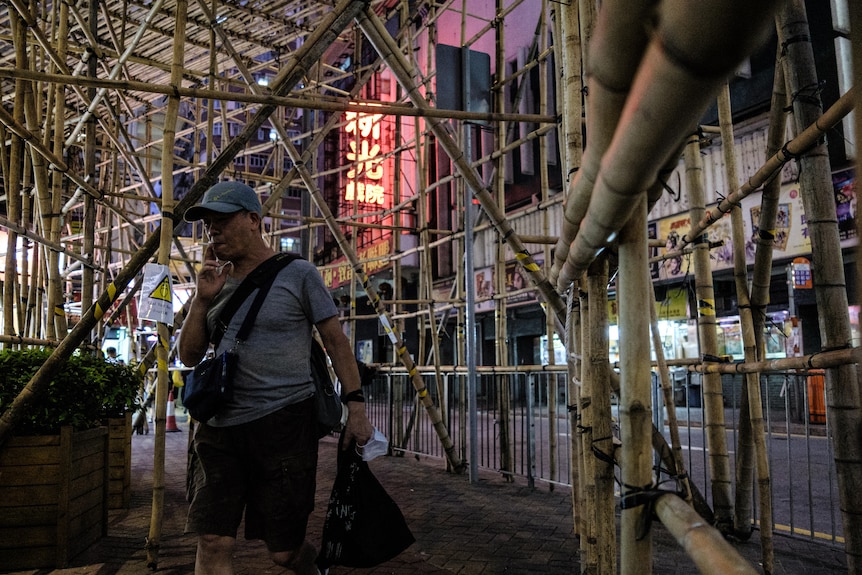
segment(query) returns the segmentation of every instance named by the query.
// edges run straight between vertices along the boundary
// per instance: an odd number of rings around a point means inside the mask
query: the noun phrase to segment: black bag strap
[[[298,255],[289,253],[279,253],[264,261],[245,277],[225,305],[216,322],[216,328],[210,339],[214,346],[218,346],[234,314],[255,288],[259,288],[258,294],[245,318],[237,336],[237,340],[244,340],[247,336],[277,273],[293,261],[302,257]]]

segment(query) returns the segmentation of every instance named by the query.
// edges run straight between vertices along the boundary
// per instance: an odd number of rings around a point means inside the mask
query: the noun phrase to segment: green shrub
[[[121,416],[128,410],[135,410],[138,406],[138,393],[143,380],[136,367],[111,363],[88,354],[77,354],[72,356],[49,384],[45,393],[36,398],[22,421],[12,432],[16,435],[58,434],[60,427],[68,425],[80,430],[96,427],[104,424],[107,418]],[[0,413],[6,410],[49,356],[51,351],[42,349],[0,350]]]

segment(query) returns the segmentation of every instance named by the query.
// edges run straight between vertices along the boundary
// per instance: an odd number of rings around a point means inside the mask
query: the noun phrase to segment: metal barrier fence
[[[766,442],[772,479],[774,520],[777,532],[833,544],[843,544],[842,529],[822,371],[763,374],[761,384],[767,432]],[[478,444],[475,449],[480,467],[494,470],[512,479],[523,478],[532,486],[537,482],[570,487],[571,437],[573,432],[567,407],[569,403],[565,371],[560,367],[532,371],[504,370],[482,371],[477,378],[477,408]],[[366,392],[369,418],[390,440],[394,453],[429,455],[445,460],[445,453],[424,408],[416,399],[415,391],[407,375],[396,372],[378,375]],[[689,475],[712,505],[705,431],[703,427],[703,401],[699,374],[682,369],[672,373],[676,411],[685,461]],[[462,461],[469,461],[466,373],[446,371],[439,390],[431,373],[422,376],[439,409]],[[726,375],[722,377],[730,467],[735,470],[742,375]],[[666,410],[653,409],[654,422],[669,441]],[[662,398],[654,375],[654,406]],[[619,425],[615,400],[612,410],[615,428]]]

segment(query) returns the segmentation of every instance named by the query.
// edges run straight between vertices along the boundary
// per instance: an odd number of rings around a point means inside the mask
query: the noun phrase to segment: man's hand
[[[197,276],[196,291],[196,298],[205,302],[209,302],[217,295],[224,285],[229,272],[224,266],[230,262],[219,261],[216,256],[211,245],[207,247],[201,269]]]
[[[342,445],[342,449],[347,449],[355,439],[356,446],[360,448],[366,444],[373,435],[373,426],[367,416],[365,409],[365,404],[361,402],[348,402],[348,416],[344,434],[344,441]]]

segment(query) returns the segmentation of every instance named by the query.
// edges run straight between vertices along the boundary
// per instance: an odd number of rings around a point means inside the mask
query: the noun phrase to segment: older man
[[[238,527],[245,512],[245,538],[264,540],[274,562],[301,575],[317,575],[315,547],[305,540],[307,523],[314,501],[318,443],[309,352],[312,327],[316,326],[339,380],[348,409],[345,443],[364,444],[374,432],[365,411],[355,356],[339,323],[338,311],[315,266],[300,258],[279,271],[247,339],[237,346],[235,337],[254,297],[247,298],[231,319],[215,354],[235,347],[238,357],[231,402],[196,429],[191,452],[187,531],[198,533],[195,574],[217,575],[233,573],[232,558]],[[246,275],[276,254],[262,238],[261,205],[254,190],[238,182],[219,182],[206,192],[201,203],[186,211],[186,221],[202,220],[210,241],[198,276],[195,296],[179,337],[179,355],[185,365],[195,365],[206,355],[220,311]]]

